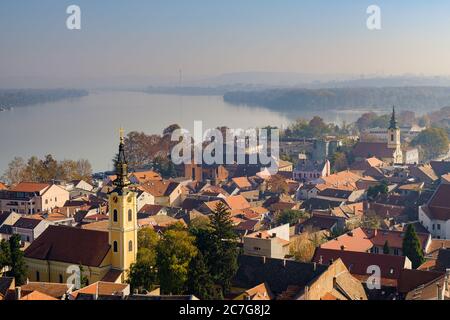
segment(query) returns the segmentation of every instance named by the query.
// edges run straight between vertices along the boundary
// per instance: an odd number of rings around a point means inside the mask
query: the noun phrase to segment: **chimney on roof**
[[[319,264],[323,264],[323,256],[320,256],[319,259],[318,263],[319,261]]]
[[[286,259],[283,259],[283,266],[285,269],[286,265]]]
[[[266,262],[266,256],[263,256],[263,264],[267,263]]]
[[[313,264],[313,271],[316,271],[317,269],[317,265],[315,261]]]

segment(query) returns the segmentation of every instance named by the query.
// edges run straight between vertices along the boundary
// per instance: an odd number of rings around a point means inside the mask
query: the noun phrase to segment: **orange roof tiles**
[[[171,181],[162,181],[156,180],[154,181],[148,182],[139,186],[139,190],[140,189],[147,192],[156,197],[158,197],[169,196],[179,185],[179,183]]]
[[[10,189],[10,191],[15,192],[40,192],[50,186],[50,184],[44,183],[25,182],[21,182],[15,186]]]
[[[99,281],[83,288],[72,293],[71,294],[72,298],[76,299],[79,294],[86,294],[103,296],[116,295],[120,294],[129,286],[126,284],[120,284],[108,282]]]
[[[134,177],[139,183],[142,183],[155,180],[162,180],[162,177],[157,172],[150,170],[148,171],[134,172],[130,174],[130,177]]]
[[[51,296],[45,294],[38,291],[32,291],[32,292],[20,298],[20,300],[39,301],[50,301],[59,300]]]
[[[362,228],[357,228],[350,232],[344,234],[340,236],[321,245],[320,247],[324,249],[342,250],[343,249],[348,251],[365,252],[369,250],[373,247],[373,243],[368,239],[366,234]]]
[[[250,205],[246,199],[241,195],[236,195],[238,196],[231,196],[226,198],[225,201],[228,206],[232,209],[243,209],[250,208]]]
[[[235,177],[237,178],[232,178],[232,180],[238,187],[238,188],[242,189],[247,188],[251,188],[252,186],[250,182],[247,177]]]

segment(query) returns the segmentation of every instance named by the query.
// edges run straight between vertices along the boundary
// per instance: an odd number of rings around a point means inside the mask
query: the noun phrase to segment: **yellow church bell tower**
[[[116,188],[109,193],[109,242],[111,246],[112,256],[112,268],[121,271],[125,271],[129,269],[131,264],[136,261],[137,251],[137,211],[136,194],[129,189],[130,183],[128,176],[128,170],[124,147],[123,129],[120,129],[120,136],[119,152],[115,166],[117,179],[113,182]],[[127,273],[124,272],[122,277],[124,281]]]

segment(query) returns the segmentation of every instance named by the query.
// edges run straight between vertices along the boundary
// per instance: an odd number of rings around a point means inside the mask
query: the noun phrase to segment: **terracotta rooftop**
[[[450,220],[450,184],[441,184],[436,191],[426,206],[422,207],[427,215],[432,219],[441,220],[445,221]]]
[[[266,283],[261,283],[261,284],[247,290],[242,294],[235,299],[236,300],[271,300],[275,297],[274,296],[269,287]]]
[[[70,288],[71,287],[66,284],[55,283],[43,282],[30,282],[26,284],[21,286],[21,289],[22,293],[37,291],[57,299],[61,299],[69,290],[70,292]]]
[[[247,177],[235,177],[237,178],[232,178],[232,180],[240,189],[251,188],[252,186],[250,182]]]
[[[320,247],[324,249],[339,250],[343,250],[361,252],[367,252],[373,247],[373,243],[368,239],[366,234],[362,228],[357,228],[349,232],[344,234],[340,236],[321,245]]]
[[[118,284],[116,283],[99,281],[99,282],[94,283],[71,293],[71,298],[76,299],[79,294],[84,294],[93,295],[104,296],[121,295],[124,291],[124,290],[128,288],[129,284]]]
[[[36,192],[40,192],[49,187],[50,185],[51,184],[43,183],[25,182],[21,182],[15,186],[10,189],[9,191],[14,192],[25,192],[29,193]]]
[[[139,183],[143,183],[149,181],[158,180],[162,180],[162,177],[157,172],[150,170],[148,171],[146,171],[134,172],[130,174],[130,178],[132,176],[136,178],[139,182]]]
[[[246,199],[241,195],[236,195],[238,196],[232,196],[225,198],[225,201],[228,206],[232,209],[243,209],[250,208],[250,205]]]
[[[139,186],[140,189],[145,191],[156,197],[158,197],[169,196],[179,185],[179,183],[172,181],[159,181],[155,180],[155,181],[148,182],[143,184]]]
[[[399,279],[402,271],[406,265],[407,258],[403,256],[384,255],[362,252],[357,252],[337,250],[333,250],[321,248],[317,248],[312,261],[322,264],[330,264],[334,261],[340,258],[346,266],[350,273],[362,276],[370,276],[367,272],[368,268],[373,265],[379,266],[381,271],[381,277],[387,279]]]
[[[366,158],[374,157],[381,158],[392,158],[395,150],[388,148],[387,142],[358,142],[355,146],[352,152],[355,157]]]
[[[38,291],[32,291],[32,292],[26,295],[21,297],[20,300],[39,301],[47,301],[59,300],[55,298],[46,294],[42,293]]]

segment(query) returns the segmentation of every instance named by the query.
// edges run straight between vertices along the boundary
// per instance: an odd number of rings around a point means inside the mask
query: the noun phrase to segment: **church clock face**
[[[116,203],[118,202],[118,197],[116,196],[113,197],[113,202]]]
[[[129,196],[127,199],[128,203],[131,203],[132,201],[132,196]]]

